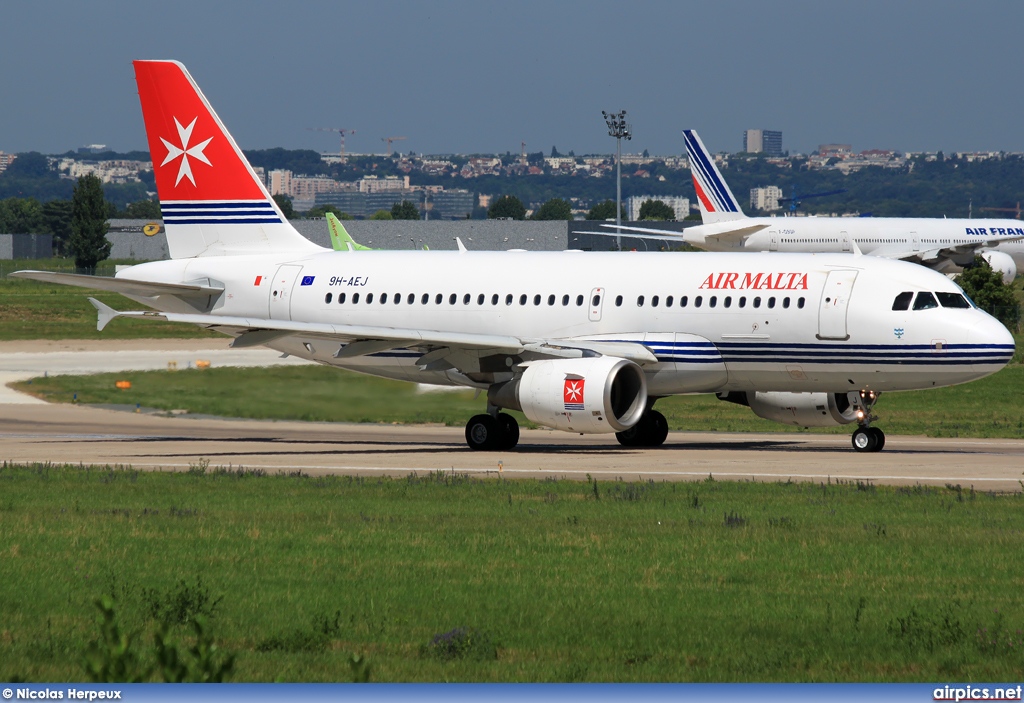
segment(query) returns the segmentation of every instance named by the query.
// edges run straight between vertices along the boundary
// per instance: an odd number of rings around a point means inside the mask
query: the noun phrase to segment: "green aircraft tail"
[[[332,212],[326,212],[326,218],[328,223],[332,246],[335,251],[357,251],[361,250],[365,251],[372,250],[372,248],[357,244],[348,233],[339,219]]]

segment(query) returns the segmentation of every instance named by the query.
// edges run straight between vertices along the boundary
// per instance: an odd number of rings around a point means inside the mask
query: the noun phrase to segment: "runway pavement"
[[[519,447],[505,452],[473,452],[465,446],[462,428],[231,420],[146,414],[83,406],[17,402],[20,395],[6,388],[0,398],[0,461],[129,465],[142,469],[184,470],[208,461],[209,466],[258,468],[270,472],[299,470],[311,474],[405,475],[411,472],[454,471],[483,476],[585,478],[587,474],[602,479],[703,480],[710,475],[719,480],[869,481],[890,484],[958,484],[980,490],[1021,491],[1024,474],[1024,440],[939,439],[889,436],[884,452],[858,455],[850,447],[849,435],[767,434],[672,432],[664,448],[631,450],[619,446],[612,435],[580,436],[546,430],[524,430]],[[180,366],[203,358],[222,365],[258,365],[291,362],[265,350],[226,350],[223,341],[206,342],[198,351],[195,342],[149,342],[167,349],[107,349],[70,342],[71,348],[11,351],[10,343],[0,344],[0,374],[41,375],[42,366],[55,369],[58,352],[77,370],[129,363],[150,363],[130,368],[165,368],[171,354]]]

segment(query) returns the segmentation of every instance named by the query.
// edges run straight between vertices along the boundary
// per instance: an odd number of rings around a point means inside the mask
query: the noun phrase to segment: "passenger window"
[[[622,295],[618,295],[615,300],[615,304],[617,308],[621,306],[623,301],[623,297]]]
[[[755,308],[759,308],[761,304],[761,298],[758,296],[753,299],[753,307]]]
[[[328,292],[325,297],[325,303],[329,303],[328,304],[332,302],[333,294],[330,292]]]
[[[468,305],[470,303],[471,299],[471,295],[467,293],[468,294],[464,294],[463,299],[463,303],[464,305]]]
[[[441,304],[443,300],[443,295],[439,293],[435,295],[435,304]]]
[[[651,303],[652,307],[658,307],[659,303],[659,296],[656,295],[652,297]]]
[[[932,293],[928,292],[918,292],[913,305],[913,311],[936,308],[939,306]]]
[[[741,308],[745,308],[746,303],[746,299],[745,296],[741,296],[738,301],[738,307]]]
[[[902,292],[896,296],[892,305],[892,311],[908,310],[913,296],[913,292]]]
[[[357,304],[359,303],[360,295],[359,293],[354,293],[352,299],[353,304]]]
[[[374,295],[373,293],[369,293],[368,295],[367,293],[366,300],[367,304],[373,303]]]
[[[450,305],[454,305],[457,301],[457,294],[452,293],[449,297],[449,303]]]
[[[947,308],[970,308],[971,306],[964,297],[964,296],[958,293],[938,292],[936,295],[941,306]]]
[[[644,304],[645,298],[643,295],[639,295],[637,299],[637,306],[641,308]]]
[[[513,295],[511,294],[507,294],[505,300],[505,304],[510,307],[513,303]]]
[[[700,308],[702,304],[702,296],[696,296],[694,302],[694,304],[696,308]]]
[[[783,307],[784,309],[788,309],[790,305],[790,298],[786,296],[783,300]]]
[[[803,309],[805,305],[805,298],[801,296],[798,300],[798,308]]]
[[[600,304],[601,300],[601,296],[599,295],[595,295],[592,300],[592,304],[591,302],[592,307],[598,307]]]
[[[555,295],[551,294],[548,297],[548,302],[547,304],[552,307],[555,303]]]
[[[775,297],[770,297],[768,298],[767,307],[772,310],[775,306],[776,301]]]
[[[526,305],[527,301],[527,295],[525,294],[521,294],[519,301],[519,303],[522,307],[522,305]]]
[[[566,294],[562,296],[562,305],[566,307],[569,303],[569,296],[570,295]]]
[[[583,304],[584,300],[584,296],[581,294],[577,296],[576,301],[576,305],[580,308]]]
[[[340,304],[344,304],[346,300],[346,293],[343,292],[338,294],[338,303]]]
[[[380,300],[381,305],[382,304],[386,304],[388,298],[388,294],[386,293],[382,293]]]
[[[731,305],[732,300],[731,296],[726,296],[724,300],[724,307],[728,308],[732,306]]]
[[[421,300],[421,304],[427,304],[429,301],[429,294],[422,294]]]
[[[401,294],[394,294],[393,299],[394,304],[400,304],[402,298]]]
[[[496,305],[498,304],[499,298],[498,294],[492,294],[491,303],[492,305]]]
[[[479,305],[483,305],[485,301],[485,295],[481,293],[482,294],[478,294],[477,300],[477,304]]]
[[[681,296],[680,299],[680,307],[686,307],[688,302],[688,297],[686,296]]]
[[[533,301],[534,306],[540,305],[541,301],[541,297],[539,294],[535,294]]]
[[[666,303],[666,307],[671,307],[673,304],[673,296],[667,296],[665,303]]]
[[[717,296],[711,296],[709,299],[709,307],[713,308],[716,307],[717,303]]]

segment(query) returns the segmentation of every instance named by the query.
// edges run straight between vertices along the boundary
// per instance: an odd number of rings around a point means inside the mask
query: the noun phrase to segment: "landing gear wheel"
[[[659,412],[651,410],[643,415],[639,421],[632,428],[616,433],[616,438],[622,446],[633,447],[656,447],[664,443],[668,433],[667,419]]]
[[[875,428],[867,427],[860,427],[852,434],[852,445],[855,450],[859,452],[876,452],[881,448],[879,443],[884,444],[884,434]]]
[[[876,444],[873,451],[877,452],[882,450],[885,445],[885,435],[883,431],[876,427],[871,427],[867,430],[874,435]]]
[[[668,428],[667,419],[660,412],[651,410],[645,417],[648,422],[648,428],[645,446],[653,447],[660,446],[665,442],[668,434]]]
[[[520,428],[515,418],[509,414],[505,413],[499,413],[497,417],[497,423],[500,433],[500,439],[498,449],[506,450],[514,448],[518,443],[520,435]]]
[[[465,433],[467,444],[472,450],[487,451],[499,448],[502,435],[498,421],[489,414],[481,414],[472,417],[467,423]]]

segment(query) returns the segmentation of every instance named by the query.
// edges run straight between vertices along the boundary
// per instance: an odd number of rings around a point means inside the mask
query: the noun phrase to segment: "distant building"
[[[818,148],[818,155],[824,157],[836,157],[845,158],[853,155],[852,145],[848,144],[821,144]]]
[[[769,156],[782,156],[782,132],[769,130],[754,129],[752,130],[745,130],[743,138],[743,151],[749,153],[763,153]]]
[[[7,154],[1,151],[0,152],[0,173],[6,170],[9,165],[16,159],[16,154]]]
[[[775,211],[780,209],[779,200],[782,196],[782,190],[777,186],[769,186],[765,187],[754,188],[750,190],[750,205],[752,209],[764,211]]]
[[[432,207],[429,214],[432,219],[465,219],[472,214],[476,201],[476,195],[468,190],[458,189],[453,189],[434,193],[431,197]]]
[[[277,169],[269,172],[269,180],[268,184],[271,195],[290,195],[291,187],[292,172],[288,170]]]
[[[642,195],[628,197],[625,201],[627,220],[636,221],[640,219],[640,210],[644,202],[648,200],[657,200],[664,203],[673,209],[675,216],[675,220],[680,221],[686,218],[690,212],[690,203],[688,198],[680,196],[669,196]]]

